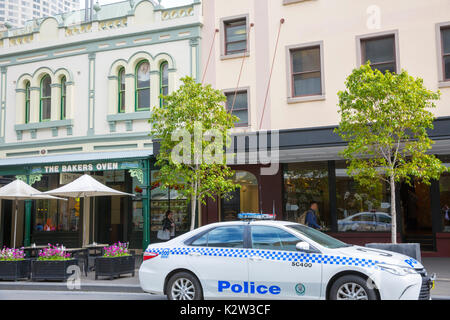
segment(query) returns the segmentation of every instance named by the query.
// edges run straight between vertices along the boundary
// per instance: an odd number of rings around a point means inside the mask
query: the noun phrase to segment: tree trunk
[[[396,191],[395,180],[393,175],[391,175],[390,180],[391,201],[391,241],[393,244],[397,244],[397,230],[396,201]]]
[[[191,224],[190,229],[191,231],[194,230],[195,226],[196,212],[196,203],[197,203],[195,194],[192,194],[191,197]]]
[[[194,191],[192,195],[191,196],[191,225],[190,229],[191,231],[195,229],[196,213],[197,198],[198,190],[198,180],[194,180],[196,181],[192,182],[192,186]]]
[[[202,206],[201,208],[202,204],[201,202],[198,198],[197,202],[198,214],[198,224],[197,222],[198,227],[202,226]]]

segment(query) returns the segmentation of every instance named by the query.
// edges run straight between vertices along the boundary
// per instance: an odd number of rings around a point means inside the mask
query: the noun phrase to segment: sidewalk
[[[70,283],[62,282],[54,282],[44,281],[40,282],[22,281],[13,282],[9,281],[0,281],[0,290],[31,290],[54,291],[74,291],[107,292],[141,293],[143,292],[139,284],[138,274],[134,277],[128,276],[123,276],[120,278],[112,280],[95,280],[95,272],[90,272],[86,278],[83,273],[81,279],[79,288],[69,288]]]
[[[135,277],[127,276],[123,276],[114,280],[104,279],[95,280],[95,272],[89,272],[86,278],[83,272],[81,279],[81,288],[77,291],[105,292],[143,293],[142,289],[140,288],[137,267]],[[422,262],[427,270],[428,274],[436,273],[437,277],[435,289],[431,293],[434,298],[450,299],[450,258],[423,258]],[[56,291],[73,291],[73,289],[69,289],[67,283],[63,282],[42,282],[20,281],[15,282],[5,281],[0,281],[0,290],[33,290]]]
[[[15,282],[9,281],[0,281],[0,290],[28,290],[51,291],[73,291],[106,292],[140,293],[144,293],[143,292],[139,284],[138,271],[137,267],[134,278],[130,275],[124,275],[118,278],[111,280],[105,277],[102,277],[95,281],[95,272],[88,272],[87,277],[82,271],[80,282],[80,288],[72,289],[68,287],[72,283],[61,282],[56,282],[42,281],[38,282],[26,281],[19,281]]]
[[[431,292],[432,297],[437,298],[443,298],[450,299],[450,258],[423,258],[422,263],[426,269],[429,275],[436,273],[437,278],[435,284],[435,288]]]

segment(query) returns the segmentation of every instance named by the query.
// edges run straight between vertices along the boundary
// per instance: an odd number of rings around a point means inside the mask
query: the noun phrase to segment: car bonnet
[[[343,248],[335,249],[339,254],[358,259],[362,259],[375,261],[379,263],[384,263],[388,264],[401,266],[406,267],[411,267],[415,269],[423,269],[423,265],[418,261],[411,257],[405,255],[390,251],[370,248],[358,246],[350,246]]]

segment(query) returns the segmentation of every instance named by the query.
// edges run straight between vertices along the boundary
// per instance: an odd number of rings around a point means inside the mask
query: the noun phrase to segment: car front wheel
[[[348,275],[340,278],[335,281],[331,287],[329,296],[330,300],[377,300],[378,298],[375,290],[370,288],[367,282],[364,278],[354,275]]]
[[[169,300],[203,300],[202,290],[201,286],[197,278],[191,274],[186,272],[177,273],[170,278],[167,284],[167,296]]]

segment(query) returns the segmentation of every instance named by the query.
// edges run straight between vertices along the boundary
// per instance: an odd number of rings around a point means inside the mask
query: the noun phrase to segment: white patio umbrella
[[[125,192],[118,191],[107,186],[98,181],[90,175],[85,174],[72,182],[66,185],[56,189],[45,192],[43,194],[51,195],[68,197],[79,198],[86,198],[100,196],[134,196],[134,194],[125,193]],[[94,229],[94,223],[93,226]]]
[[[44,194],[38,190],[32,187],[26,183],[20,180],[15,180],[10,183],[0,188],[0,199],[9,200],[13,200],[15,205],[15,215],[14,240],[13,247],[15,247],[16,239],[17,223],[18,207],[17,202],[20,200],[34,200],[38,199],[57,200],[68,200],[66,199],[60,198],[49,195]]]

